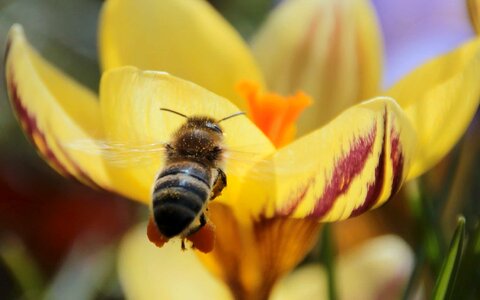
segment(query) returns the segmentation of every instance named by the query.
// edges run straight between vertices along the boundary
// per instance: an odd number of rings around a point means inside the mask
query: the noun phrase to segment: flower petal
[[[476,39],[452,52],[427,63],[416,70],[398,83],[387,92],[389,96],[395,97],[403,108],[418,134],[418,146],[408,178],[412,178],[420,175],[438,162],[455,144],[465,131],[478,107],[480,96],[480,87],[478,83],[480,79],[480,39]]]
[[[415,133],[403,112],[392,98],[377,98],[350,108],[324,127],[279,150],[273,158],[277,174],[276,196],[274,205],[267,208],[266,216],[278,214],[302,218],[309,217],[324,221],[336,221],[360,214],[372,208],[378,207],[390,198],[400,187],[408,171],[415,144]]]
[[[104,70],[126,65],[132,65],[143,69],[165,71],[203,86],[216,93],[236,102],[237,106],[243,109],[247,106],[235,91],[235,85],[241,80],[247,79],[264,84],[261,75],[247,47],[237,32],[205,1],[199,0],[184,1],[172,0],[145,0],[139,1],[118,0],[106,2],[101,15],[99,42],[101,59]]]
[[[454,49],[476,35],[470,23],[466,4],[473,1],[427,0],[420,1],[414,0],[393,1],[373,0],[382,28],[385,44],[386,62],[384,86],[389,87],[406,74],[433,57],[443,54]]]
[[[293,268],[302,260],[315,244],[319,235],[319,230],[322,224],[313,219],[296,219],[285,216],[278,216],[270,219],[261,217],[244,221],[236,214],[232,208],[214,201],[209,206],[209,218],[216,225],[216,242],[215,247],[211,253],[207,254],[198,253],[201,259],[209,269],[226,282],[229,286],[236,299],[266,299],[276,281],[287,272]],[[256,194],[252,194],[250,198],[255,198]]]
[[[19,121],[28,137],[37,148],[40,153],[52,167],[64,176],[74,178],[90,186],[99,187],[109,190],[116,190],[111,184],[110,177],[101,157],[71,150],[65,143],[77,139],[88,140],[101,138],[103,133],[100,121],[100,109],[95,95],[51,65],[36,53],[27,42],[21,26],[15,24],[10,31],[5,58],[6,78],[10,101]]]
[[[413,253],[406,242],[396,236],[388,235],[373,239],[339,257],[336,262],[337,278],[337,292],[340,299],[396,299],[400,297],[413,268],[414,258]],[[292,299],[328,299],[328,289],[325,271],[320,265],[311,264],[300,268],[278,283],[272,294],[272,300]]]
[[[166,108],[179,112],[188,116],[201,115],[209,116],[218,120],[230,115],[239,111],[237,107],[227,100],[212,93],[190,82],[179,79],[166,73],[151,71],[142,71],[133,67],[124,67],[107,71],[102,78],[100,92],[103,121],[106,137],[112,141],[134,145],[146,145],[170,142],[174,132],[187,120],[179,116],[159,109]],[[227,150],[250,145],[255,145],[256,155],[263,156],[274,151],[274,147],[265,135],[245,116],[239,116],[221,123],[225,133],[225,142]],[[150,193],[155,175],[162,166],[162,155],[155,156],[146,164],[131,164],[123,171],[131,175],[130,182],[124,182],[125,193],[134,193],[136,198],[148,203],[150,199]],[[228,177],[228,187],[222,195],[238,192],[240,182],[233,176]],[[245,172],[255,163],[253,159],[250,163],[245,162]]]
[[[214,277],[207,271],[196,257],[193,250],[180,251],[180,244],[171,242],[167,244],[160,250],[148,241],[145,236],[145,224],[134,229],[124,238],[120,248],[118,268],[123,289],[128,299],[232,299],[228,289],[222,282]]]
[[[353,104],[373,96],[379,87],[381,68],[381,48],[379,32],[374,13],[368,1],[308,0],[299,0],[295,1],[285,1],[274,10],[253,41],[252,48],[260,66],[264,72],[269,89],[287,95],[293,94],[301,89],[314,98],[314,105],[306,111],[299,124],[300,133],[310,131],[324,124]]]

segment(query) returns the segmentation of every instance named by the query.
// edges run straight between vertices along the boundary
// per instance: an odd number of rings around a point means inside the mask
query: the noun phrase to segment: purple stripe
[[[60,144],[57,140],[54,140],[56,146],[75,170],[75,174],[72,174],[60,161],[47,142],[47,140],[44,133],[39,129],[35,118],[31,116],[26,108],[22,103],[21,97],[18,92],[17,84],[15,83],[13,73],[9,72],[9,87],[11,103],[22,126],[29,140],[35,145],[37,149],[45,158],[62,176],[80,181],[96,189],[106,189],[99,186],[74,160]],[[44,146],[44,150],[39,148],[33,136],[36,135]]]
[[[58,140],[54,139],[55,143],[55,144],[59,150],[65,157],[69,163],[74,169],[75,171],[75,175],[76,179],[82,183],[86,184],[91,187],[97,189],[102,189],[110,192],[109,190],[104,188],[100,186],[82,169],[70,155],[60,144]]]
[[[43,132],[38,128],[36,120],[33,116],[31,116],[25,106],[23,105],[21,97],[18,92],[17,84],[15,82],[13,72],[8,72],[9,83],[8,86],[10,98],[13,108],[16,113],[17,117],[21,124],[27,136],[31,142],[35,145],[38,150],[53,167],[62,175],[70,179],[72,176],[68,171],[66,167],[61,163],[53,151],[50,149],[45,136]],[[36,141],[33,137],[34,135],[38,137],[41,141],[44,146],[44,149],[40,149],[37,145]]]
[[[386,146],[387,114],[385,112],[384,119],[384,132],[382,140],[382,148],[377,165],[375,169],[375,177],[373,183],[369,184],[366,196],[364,200],[361,205],[353,210],[350,216],[351,217],[357,216],[367,211],[376,204],[379,199],[380,193],[384,184],[385,176],[385,170],[386,160],[385,156]]]
[[[314,181],[312,178],[305,187],[301,189],[299,193],[296,193],[293,199],[289,200],[286,205],[278,210],[277,213],[280,216],[288,216],[292,215],[298,206],[304,198],[311,186],[313,185]]]
[[[313,210],[307,217],[321,218],[331,209],[336,199],[341,195],[347,192],[354,178],[359,175],[364,168],[365,164],[373,150],[377,129],[374,125],[367,136],[356,139],[353,143],[350,151],[336,162],[332,177],[326,186],[323,195],[317,199],[316,204]],[[300,204],[308,191],[315,182],[312,178],[307,185],[301,189],[292,200],[288,201],[288,204],[276,211],[279,215],[286,216],[293,214]],[[383,167],[381,171],[377,166],[376,173],[383,173]],[[370,193],[374,194],[374,189]]]
[[[350,151],[343,158],[339,159],[335,165],[332,177],[326,186],[323,195],[317,200],[314,208],[310,215],[316,218],[321,218],[332,208],[333,204],[338,197],[347,192],[354,178],[359,175],[364,168],[365,164],[373,150],[373,147],[377,131],[377,126],[374,126],[367,136],[359,138],[353,143]]]
[[[401,150],[400,138],[397,132],[394,131],[394,128],[392,128],[391,133],[391,153],[390,158],[392,162],[393,173],[392,188],[392,195],[398,192],[401,186],[403,179],[403,175],[404,159],[402,149]]]

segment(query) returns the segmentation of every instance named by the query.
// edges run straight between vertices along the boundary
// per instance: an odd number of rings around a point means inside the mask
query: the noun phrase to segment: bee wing
[[[312,169],[318,168],[317,161],[313,159],[307,162],[302,160],[302,164],[298,164],[298,153],[292,150],[283,149],[280,158],[277,152],[272,152],[268,154],[254,151],[258,145],[230,145],[226,150],[224,155],[225,165],[225,171],[227,175],[232,174],[238,176],[245,176],[258,182],[268,182],[275,178],[293,178],[308,173],[312,173]]]
[[[76,140],[71,142],[67,142],[65,146],[75,151],[79,151],[87,154],[101,156],[106,161],[114,166],[127,168],[133,166],[143,166],[149,164],[153,161],[160,159],[163,159],[165,150],[165,143],[154,143],[136,144],[119,142],[102,140]]]
[[[266,182],[271,180],[275,176],[282,175],[293,175],[297,172],[301,171],[302,166],[294,166],[294,159],[286,159],[281,161],[281,163],[274,161],[273,156],[274,154],[267,155],[255,152],[255,147],[251,147],[250,149],[238,148],[227,149],[224,155],[225,161],[225,171],[227,175],[246,176],[250,179],[260,182]]]

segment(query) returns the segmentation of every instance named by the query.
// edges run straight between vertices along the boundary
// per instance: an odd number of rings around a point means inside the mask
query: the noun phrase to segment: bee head
[[[214,119],[206,117],[189,117],[187,121],[177,132],[173,141],[172,145],[177,155],[199,158],[203,158],[210,162],[214,162],[219,159],[222,153],[223,131],[219,124]]]
[[[161,108],[161,110],[173,113],[188,119],[176,132],[171,144],[169,146],[168,155],[171,159],[185,157],[192,157],[199,160],[203,160],[214,165],[221,159],[223,151],[223,130],[219,124],[221,122],[240,115],[244,114],[244,112],[238,112],[218,120],[205,116],[187,116],[181,113],[165,108]]]
[[[223,135],[223,131],[219,125],[219,123],[234,117],[241,115],[245,115],[245,112],[241,111],[227,116],[219,120],[218,121],[212,118],[208,117],[200,117],[196,116],[190,117],[177,111],[166,108],[159,108],[161,110],[176,114],[187,119],[187,123],[182,127],[204,127],[212,130],[219,134]]]
[[[211,134],[223,136],[223,130],[216,120],[213,119],[209,117],[199,117],[195,116],[193,117],[189,117],[187,122],[183,127],[190,129],[205,130],[205,131],[210,133]]]

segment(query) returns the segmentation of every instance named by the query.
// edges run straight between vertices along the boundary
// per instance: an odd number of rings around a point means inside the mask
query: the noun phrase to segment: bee
[[[208,206],[208,202],[218,197],[227,185],[227,177],[223,169],[224,155],[223,138],[223,131],[219,124],[228,119],[244,114],[244,112],[239,112],[218,120],[205,116],[188,116],[166,108],[160,109],[186,118],[186,122],[174,133],[172,139],[165,146],[165,162],[164,167],[158,174],[155,179],[152,190],[151,217],[147,232],[150,240],[160,247],[171,238],[180,237],[182,241],[182,249],[185,249],[185,239],[192,241],[193,246],[204,252],[209,252],[213,247],[214,237],[212,225],[207,226],[208,220],[205,213]]]
[[[166,108],[160,108],[160,110],[185,118],[186,121],[173,130],[166,141],[159,140],[133,143],[108,140],[89,140],[78,139],[65,142],[64,147],[87,154],[101,155],[105,162],[115,168],[139,168],[152,174],[150,216],[147,228],[147,235],[150,241],[160,248],[171,239],[180,237],[182,249],[186,250],[185,241],[190,241],[193,248],[206,253],[213,249],[215,237],[215,229],[207,214],[209,202],[218,197],[227,185],[227,176],[225,171],[228,166],[227,173],[237,178],[246,174],[260,186],[272,180],[272,169],[271,160],[264,158],[265,154],[257,149],[272,149],[271,144],[266,138],[261,142],[248,145],[231,143],[223,142],[226,137],[220,123],[246,113],[238,112],[222,118],[200,115],[189,116]],[[154,172],[151,164],[161,159],[161,169]],[[276,168],[286,170],[289,175],[293,168],[279,166],[277,161]],[[287,158],[287,162],[293,161]],[[255,164],[255,170],[251,169]]]

